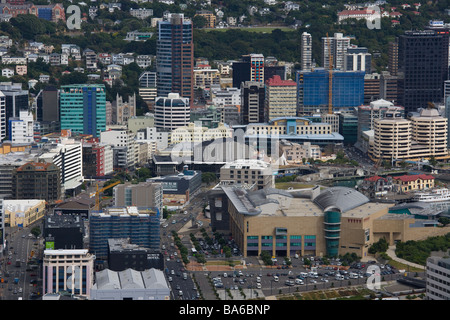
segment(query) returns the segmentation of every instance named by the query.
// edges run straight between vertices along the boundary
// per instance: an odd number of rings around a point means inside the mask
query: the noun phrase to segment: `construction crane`
[[[329,84],[328,103],[328,114],[333,114],[332,105],[332,96],[333,76],[333,56],[331,51],[330,38],[328,37],[328,33],[326,33],[328,50],[329,60]]]
[[[96,192],[90,194],[90,198],[91,198],[95,196],[95,205],[94,210],[99,210],[99,206],[100,202],[99,197],[100,193],[117,185],[121,183],[121,181],[120,180],[100,189],[99,188],[97,183],[97,188]]]

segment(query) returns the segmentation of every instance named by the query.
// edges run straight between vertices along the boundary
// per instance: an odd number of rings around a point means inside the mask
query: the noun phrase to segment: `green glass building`
[[[61,129],[64,130],[70,129],[73,133],[91,134],[95,137],[99,137],[101,132],[106,130],[106,95],[105,86],[101,84],[76,84],[61,86],[60,93],[60,113]]]
[[[326,248],[327,256],[334,257],[338,256],[339,244],[340,234],[341,216],[340,212],[336,211],[326,211],[324,214],[324,229],[326,244]]]

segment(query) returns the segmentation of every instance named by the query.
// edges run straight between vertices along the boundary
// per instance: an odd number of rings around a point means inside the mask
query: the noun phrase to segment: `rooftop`
[[[226,163],[222,168],[227,169],[261,169],[270,168],[270,163],[261,160],[253,159],[240,159],[230,162]]]
[[[326,189],[319,194],[313,201],[316,204],[324,211],[337,208],[339,212],[343,213],[360,206],[370,201],[366,196],[359,192],[353,189],[345,187],[332,187]]]
[[[295,81],[291,80],[282,80],[280,76],[278,75],[274,75],[273,77],[268,79],[265,83],[269,86],[297,86],[297,84]]]
[[[123,271],[117,272],[107,269],[100,271],[96,273],[96,282],[93,289],[100,290],[112,290],[135,289],[168,289],[166,280],[162,271],[152,268],[144,271],[137,271],[132,269],[128,269]]]
[[[419,179],[426,180],[430,180],[435,179],[435,177],[431,175],[423,174],[419,174],[415,175],[406,175],[394,177],[395,180],[399,180],[403,182],[415,181]]]
[[[240,214],[251,216],[258,216],[262,217],[267,216],[306,217],[323,216],[324,211],[330,209],[338,208],[344,217],[364,218],[382,210],[390,207],[394,204],[388,203],[375,203],[369,202],[369,199],[360,193],[352,189],[343,187],[335,187],[329,188],[323,191],[316,197],[314,201],[305,196],[299,195],[282,190],[270,188],[254,191],[248,191],[241,187],[233,186],[221,186],[222,189]]]

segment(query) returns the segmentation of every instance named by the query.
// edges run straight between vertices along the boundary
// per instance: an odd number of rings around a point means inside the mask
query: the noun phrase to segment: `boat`
[[[424,192],[416,193],[414,197],[413,198],[414,201],[425,202],[435,202],[446,201],[450,200],[450,190],[446,188],[439,188],[441,189],[436,189],[432,190],[429,192]]]

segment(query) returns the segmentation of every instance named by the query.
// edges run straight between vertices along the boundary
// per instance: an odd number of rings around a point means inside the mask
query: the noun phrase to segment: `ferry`
[[[429,192],[424,192],[418,193],[413,197],[414,201],[425,202],[433,202],[446,201],[450,200],[450,190],[446,188],[439,188],[441,189],[436,189]]]

